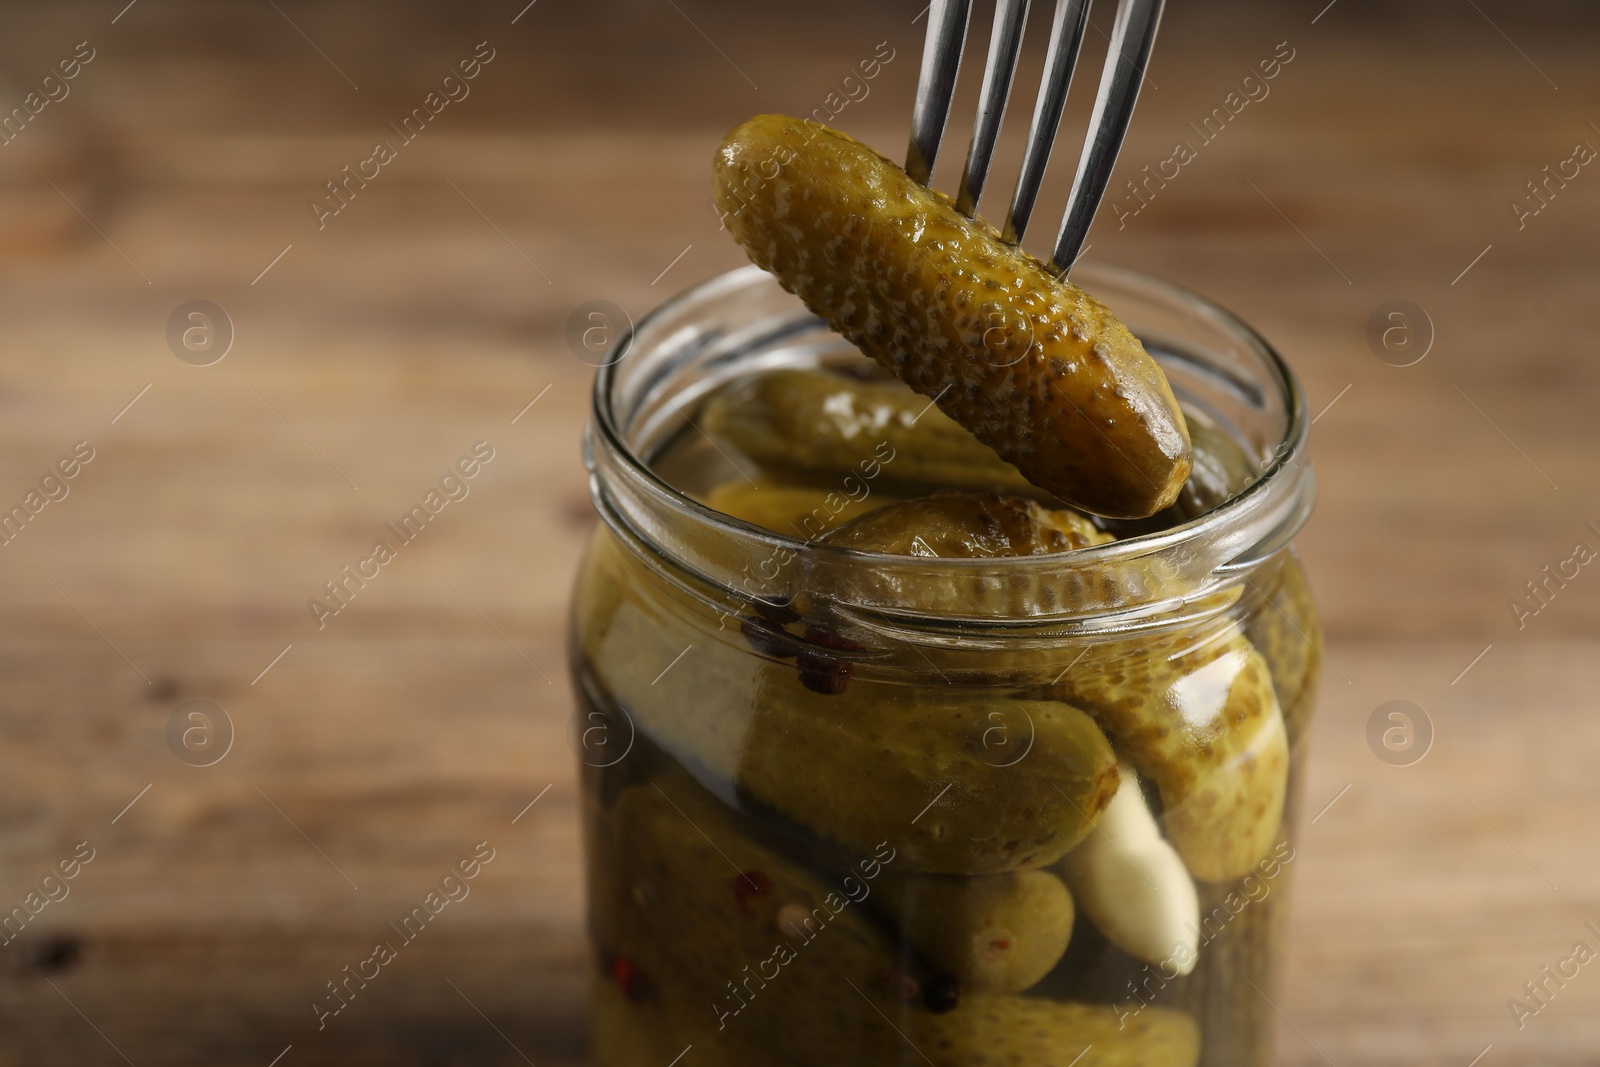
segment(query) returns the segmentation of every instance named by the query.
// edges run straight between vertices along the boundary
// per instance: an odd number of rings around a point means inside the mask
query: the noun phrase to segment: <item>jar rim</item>
[[[1024,556],[972,558],[916,557],[843,547],[781,534],[732,517],[707,506],[660,477],[627,441],[615,404],[619,376],[637,339],[665,321],[764,281],[776,286],[776,279],[756,265],[746,265],[709,278],[668,298],[615,338],[595,378],[591,421],[584,448],[596,508],[613,528],[626,519],[607,498],[594,438],[597,434],[606,458],[633,484],[676,515],[740,540],[799,556],[828,559],[840,566],[909,569],[958,575],[1002,571],[1012,575],[1035,576],[1055,570],[1112,568],[1187,545],[1218,539],[1242,546],[1205,568],[1218,580],[1251,570],[1289,543],[1308,518],[1315,495],[1315,477],[1305,455],[1309,427],[1306,398],[1294,371],[1270,343],[1240,317],[1185,286],[1127,267],[1099,263],[1081,266],[1074,279],[1084,276],[1136,286],[1221,329],[1263,361],[1286,413],[1284,431],[1259,475],[1226,501],[1189,520],[1161,530],[1121,537],[1108,543],[1058,553]],[[1219,538],[1220,533],[1256,528],[1257,536]],[[1186,600],[1206,590],[1197,586],[1178,599]],[[698,576],[726,588],[728,583],[703,573]],[[650,392],[668,383],[664,378]]]

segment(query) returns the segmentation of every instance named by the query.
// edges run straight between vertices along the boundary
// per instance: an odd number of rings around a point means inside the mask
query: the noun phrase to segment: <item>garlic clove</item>
[[[1194,883],[1178,853],[1163,837],[1143,798],[1136,775],[1125,766],[1119,768],[1122,783],[1091,835],[1062,861],[1059,868],[1080,910],[1108,940],[1134,957],[1184,976],[1192,971],[1198,960],[1199,905]]]

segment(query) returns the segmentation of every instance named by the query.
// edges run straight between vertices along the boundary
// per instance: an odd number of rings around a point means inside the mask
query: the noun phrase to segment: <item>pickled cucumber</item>
[[[1232,499],[1255,481],[1261,472],[1250,456],[1231,435],[1199,416],[1185,412],[1193,449],[1192,470],[1173,505],[1145,519],[1107,521],[1107,526],[1121,538],[1165,530],[1199,517]]]
[[[689,1006],[674,1002],[670,1008],[641,997],[629,998],[619,986],[629,971],[621,974],[596,974],[590,982],[589,1067],[666,1067],[689,1046],[694,1045],[696,1067],[734,1067],[752,1062],[729,1055],[731,1050],[712,1038],[714,1027],[706,1026],[701,1011],[689,1011]]]
[[[727,812],[679,776],[668,776],[657,782],[628,789],[617,804],[617,840],[631,905],[616,951],[635,962],[647,979],[650,999],[676,1024],[679,1048],[691,1042],[754,1054],[744,1062],[824,1062],[873,1061],[889,1054],[898,1038],[852,987],[878,996],[900,968],[885,932],[874,926],[861,904],[876,888],[867,874],[897,860],[892,846],[869,849],[853,872],[826,878],[753,841]],[[761,1047],[785,1034],[795,1036],[814,1026],[809,1052]]]
[[[748,376],[720,390],[707,402],[699,423],[705,432],[726,442],[767,470],[801,472],[832,483],[854,474],[879,476],[888,483],[929,491],[941,488],[995,489],[1027,494],[1040,493],[1020,473],[924,397],[895,380],[870,381],[821,370],[786,368]]]
[[[1097,528],[1086,516],[1070,509],[1050,509],[1031,499],[990,493],[941,492],[926,498],[879,507],[846,524],[825,538],[828,544],[892,554],[944,558],[1006,557],[1054,553],[1110,542],[1115,538]]]
[[[740,790],[845,847],[858,850],[892,835],[898,842],[906,869],[938,873],[979,875],[1047,866],[1080,842],[1117,789],[1115,758],[1100,729],[1079,709],[1053,701],[1015,701],[961,688],[852,685],[838,695],[819,695],[796,683],[796,669],[773,664],[765,673],[739,766]],[[1005,715],[1025,717],[1031,724],[1033,743],[1025,758],[1005,766],[987,752],[984,738],[994,728],[996,707]]]
[[[846,849],[861,850],[892,835],[901,851],[903,869],[938,873],[983,874],[1043,867],[1081,841],[1117,788],[1116,760],[1102,732],[1085,713],[1058,701],[1012,700],[983,689],[855,684],[828,695],[807,687],[799,664],[759,658],[729,628],[718,635],[712,618],[695,622],[651,597],[649,575],[614,551],[600,560],[619,570],[600,579],[619,589],[606,614],[586,618],[584,644],[600,682],[635,727],[692,770],[709,789],[726,799],[745,798]],[[1008,766],[992,756],[985,744],[997,712],[1029,721],[1033,743],[1026,758]]]
[[[1322,635],[1309,584],[1297,554],[1291,549],[1284,557],[1276,573],[1257,585],[1266,599],[1245,630],[1269,665],[1275,689],[1293,740],[1298,740],[1306,730],[1320,675]]]
[[[641,1012],[637,1025],[675,1025],[673,1044],[703,1043],[743,1062],[830,1067],[840,1064],[910,1062],[923,1056],[936,1067],[1014,1066],[1019,1067],[1194,1067],[1199,1031],[1185,1014],[1148,1008],[1122,1029],[1115,1009],[1013,996],[958,995],[932,1009],[923,1001],[934,977],[899,958],[890,939],[862,906],[881,890],[881,877],[901,862],[890,842],[876,844],[848,874],[812,871],[757,843],[714,801],[672,778],[628,789],[617,806],[618,842],[634,904],[619,952],[640,962],[649,976],[643,995],[654,1010]],[[703,1023],[693,1021],[699,1004]]]
[[[880,493],[853,499],[846,489],[828,490],[810,486],[775,483],[765,477],[757,487],[742,481],[726,483],[711,490],[704,497],[704,502],[719,512],[777,533],[803,540],[813,540],[887,502]]]
[[[919,1017],[906,1034],[937,1067],[1193,1067],[1199,1061],[1200,1029],[1188,1014],[1150,1006],[1131,1018],[1124,1018],[1115,1007],[1059,1002],[1024,996],[994,997],[973,996],[949,1014]]]
[[[1079,512],[1066,508],[1050,508],[1028,498],[992,493],[945,492],[915,500],[881,506],[843,525],[822,539],[825,544],[860,550],[929,558],[990,558],[1049,554],[1106,543],[1115,539]],[[981,614],[1012,619],[1065,609],[1086,596],[1104,593],[1104,575],[1091,570],[1066,575],[981,571],[932,583],[894,568],[854,567],[843,569],[819,563],[803,574],[798,591],[802,596],[843,598],[857,603],[902,604],[933,613]]]
[[[1092,645],[1050,692],[1090,711],[1132,767],[1156,784],[1164,807],[1163,820],[1167,835],[1196,879],[1223,883],[1246,874],[1279,837],[1288,776],[1288,750],[1285,726],[1266,663],[1233,621],[1223,620],[1203,626]]]
[[[1066,949],[1074,923],[1074,900],[1060,878],[1044,870],[1011,874],[960,878],[945,876],[885,876],[879,892],[879,909],[893,917],[902,935],[913,944],[930,966],[957,979],[963,989],[978,993],[1016,993],[1032,987],[1054,967]]]
[[[1190,417],[1188,424],[1192,440],[1194,455],[1191,473],[1173,506],[1177,517],[1185,521],[1199,516],[1224,503],[1249,486],[1261,474],[1256,465],[1232,436],[1208,422]]]
[[[887,159],[838,131],[779,115],[761,115],[730,132],[714,158],[715,198],[727,226],[752,259],[868,355],[925,396],[1022,472],[1029,482],[1092,514],[1134,518],[1150,515],[1173,503],[1190,471],[1191,449],[1184,418],[1159,366],[1111,311],[1016,246],[1004,244],[990,225],[958,214],[948,198],[917,183]]]

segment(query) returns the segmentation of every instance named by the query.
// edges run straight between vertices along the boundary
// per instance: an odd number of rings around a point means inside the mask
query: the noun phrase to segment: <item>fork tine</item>
[[[1157,31],[1164,0],[1121,0],[1118,10],[1085,145],[1073,183],[1050,267],[1064,277],[1077,258],[1107,185],[1132,116]]]
[[[917,183],[928,185],[949,111],[962,53],[972,0],[932,0],[928,10],[928,26],[912,117],[912,128],[906,166],[907,173]]]
[[[1020,51],[1030,0],[998,0],[973,134],[956,203],[957,210],[968,217],[973,215],[980,200],[1009,97]]]
[[[1057,0],[1047,53],[1046,66],[1026,140],[1025,152],[1014,195],[1003,230],[1004,240],[1019,244],[1028,225],[1040,188],[1064,107],[1086,24],[1091,0]]]

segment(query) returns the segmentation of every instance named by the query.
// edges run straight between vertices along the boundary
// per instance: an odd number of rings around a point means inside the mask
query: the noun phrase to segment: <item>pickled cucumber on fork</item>
[[[845,134],[782,115],[761,115],[737,126],[714,157],[715,199],[729,229],[751,257],[862,351],[925,396],[1016,468],[1034,485],[1089,513],[1130,519],[1151,515],[1174,502],[1190,471],[1191,449],[1185,421],[1164,374],[1137,339],[1106,307],[1014,245],[1003,243],[991,225],[958,214],[949,199],[911,180],[898,166]]]
[[[931,490],[944,488],[997,489],[1026,494],[1040,493],[1018,471],[933,404],[894,379],[867,380],[821,369],[784,368],[751,375],[718,391],[707,402],[698,424],[707,434],[731,446],[766,470],[806,474],[846,491],[844,478]]]
[[[802,865],[751,837],[746,824],[677,775],[628,789],[617,804],[617,853],[625,858],[628,910],[615,953],[637,965],[643,974],[639,1025],[672,1025],[677,1046],[705,1043],[728,1061],[824,1067],[847,1063],[931,1062],[935,1067],[1193,1067],[1198,1057],[1198,1028],[1185,1014],[1150,1007],[1123,1023],[1114,1007],[967,992],[899,951],[894,936],[867,909],[902,859],[891,840],[876,843],[847,870],[825,871]]]
[[[1193,448],[1193,458],[1191,472],[1175,502],[1166,509],[1146,519],[1113,521],[1107,525],[1119,536],[1123,537],[1164,530],[1199,517],[1232,499],[1256,480],[1262,473],[1252,458],[1231,435],[1204,416],[1186,411],[1186,420]]]

